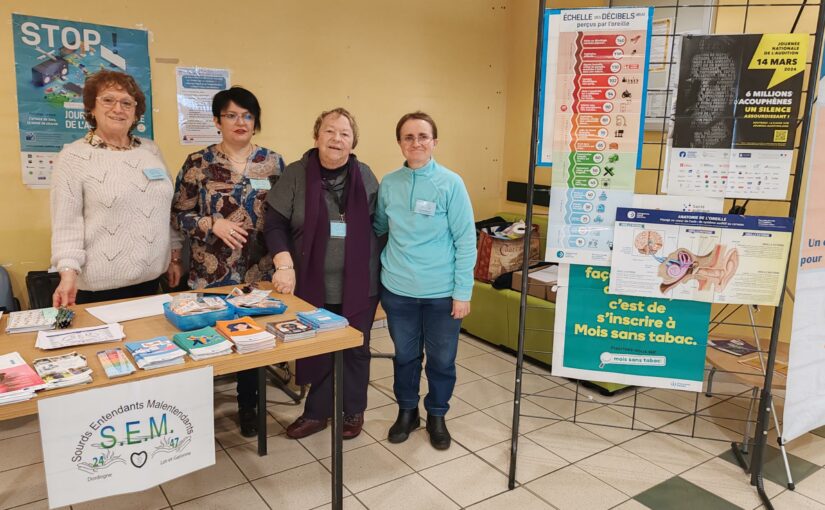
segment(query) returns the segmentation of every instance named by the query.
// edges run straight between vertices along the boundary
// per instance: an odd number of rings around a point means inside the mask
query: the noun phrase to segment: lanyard
[[[322,178],[321,181],[322,188],[329,193],[330,197],[336,205],[341,221],[345,221],[345,214],[347,203],[347,189],[348,175],[345,174],[344,179],[340,182],[336,184],[332,184],[329,180]]]

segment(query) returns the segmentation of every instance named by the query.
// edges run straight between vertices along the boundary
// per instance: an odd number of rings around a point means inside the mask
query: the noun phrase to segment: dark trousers
[[[76,304],[86,304],[112,300],[125,299],[149,296],[157,294],[159,286],[159,277],[152,280],[130,286],[112,289],[97,291],[92,291],[78,290],[76,300]]]
[[[252,369],[241,371],[236,373],[237,387],[237,400],[239,408],[256,408],[258,403],[258,392],[257,369]]]
[[[394,393],[400,409],[414,409],[418,408],[420,379],[423,360],[426,355],[426,372],[428,383],[428,393],[424,400],[424,405],[429,415],[444,416],[449,409],[449,403],[456,381],[456,358],[461,320],[452,318],[452,297],[424,299],[400,296],[383,288],[381,296],[381,303],[387,315],[388,328],[395,347],[394,366]]]
[[[369,305],[364,311],[349,319],[350,325],[361,332],[364,337],[364,345],[357,347],[343,350],[343,407],[345,415],[352,415],[362,413],[366,410],[371,355],[369,345],[372,326],[378,302],[378,296],[370,298]],[[333,408],[333,354],[327,354],[328,362],[323,364],[323,369],[313,374],[311,387],[306,398],[303,416],[308,419],[323,420],[331,417]],[[341,314],[341,305],[325,304],[325,308],[334,313]]]

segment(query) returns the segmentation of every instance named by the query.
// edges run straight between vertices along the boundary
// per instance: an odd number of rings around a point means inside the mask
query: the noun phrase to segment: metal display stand
[[[772,386],[785,294],[789,294],[786,288],[774,310],[770,326],[757,324],[751,305],[734,306],[730,312],[727,304],[713,316],[710,331],[721,325],[746,327],[751,330],[757,345],[763,378],[761,386],[730,394],[713,393],[724,401],[736,398],[750,398],[750,408],[745,423],[743,441],[730,443],[732,450],[768,510],[773,508],[764,488],[764,468],[768,434],[772,419],[777,432],[780,451],[784,461],[788,488],[794,490],[794,485],[773,400]],[[825,31],[825,11],[820,4],[807,2],[782,4],[758,3],[747,0],[734,4],[715,4],[708,0],[688,4],[680,0],[672,4],[655,6],[672,10],[673,22],[670,33],[659,36],[677,38],[682,36],[676,29],[681,11],[700,9],[739,9],[742,13],[741,33],[748,33],[748,19],[756,12],[768,12],[772,9],[797,8],[795,19],[788,32],[795,33],[803,15],[809,20],[817,11],[815,32],[809,34],[813,42],[813,57],[805,74],[807,89],[802,91],[804,101],[798,120],[799,143],[795,148],[796,163],[792,173],[791,197],[787,200],[748,199],[743,202],[733,200],[730,214],[745,214],[745,208],[751,202],[769,202],[787,204],[787,216],[795,220],[797,216],[811,124],[811,118],[816,92]],[[522,393],[522,384],[525,371],[525,328],[527,309],[527,292],[521,292],[520,304],[509,474],[509,489],[515,489],[521,407],[521,400],[525,396],[560,399],[555,397]],[[546,0],[539,0],[538,5],[538,22],[530,156],[529,161],[525,224],[532,225],[537,159],[536,148],[541,90],[542,53]],[[693,423],[689,434],[663,430],[668,424],[657,427],[636,427],[637,410],[651,409],[638,405],[637,387],[634,391],[632,404],[623,406],[632,408],[631,427],[598,423],[594,425],[640,430],[707,439],[720,440],[715,437],[703,437],[695,432],[698,418],[713,416],[701,414],[699,403],[700,393],[696,393],[694,409],[671,423],[692,415]],[[659,146],[658,165],[641,168],[636,171],[656,172],[656,194],[660,190],[668,129],[663,129],[659,140],[643,142],[645,146]],[[579,385],[577,381],[574,402],[573,417],[558,420],[587,424],[578,417]],[[525,257],[523,262],[521,288],[528,289],[529,267],[534,262]],[[766,351],[762,350],[759,329],[770,329],[770,341]],[[737,322],[730,320],[743,306],[747,309],[749,321]],[[671,54],[667,62],[650,62],[667,66],[668,82],[676,62]],[[706,393],[711,395],[713,376],[722,370],[708,369],[709,382]],[[524,253],[529,253],[531,229],[527,229],[524,239]],[[672,93],[669,87],[655,91],[665,95],[666,104],[670,104]],[[755,432],[751,435],[754,406],[756,410]],[[787,288],[787,271],[790,267],[790,255],[786,265],[785,283]],[[552,336],[552,328],[540,330]],[[667,117],[658,117],[666,126]],[[750,463],[744,456],[751,452]],[[608,402],[609,407],[623,405]]]

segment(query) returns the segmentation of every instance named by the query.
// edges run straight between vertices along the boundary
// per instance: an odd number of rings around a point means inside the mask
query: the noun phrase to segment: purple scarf
[[[369,260],[371,252],[371,225],[367,197],[361,174],[359,162],[353,153],[348,160],[345,210],[346,228],[342,307],[343,315],[349,318],[364,310],[369,302]],[[330,221],[321,184],[322,169],[317,149],[312,149],[309,153],[306,175],[305,208],[300,263],[298,269],[295,295],[317,307],[323,307],[325,300],[324,266],[327,242],[330,236]]]

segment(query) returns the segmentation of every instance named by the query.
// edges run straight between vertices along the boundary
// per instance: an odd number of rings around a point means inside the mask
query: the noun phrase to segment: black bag
[[[26,283],[29,299],[29,309],[35,309],[51,307],[53,302],[52,297],[56,289],[60,282],[60,276],[58,272],[38,271],[30,271],[26,276]]]

